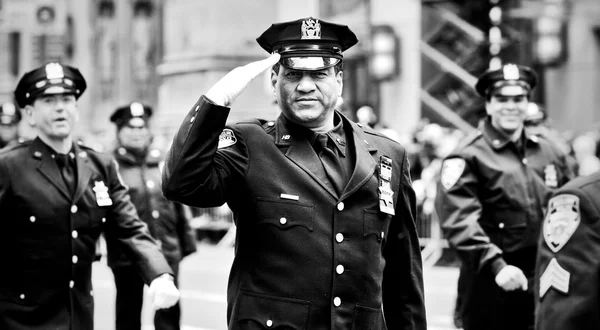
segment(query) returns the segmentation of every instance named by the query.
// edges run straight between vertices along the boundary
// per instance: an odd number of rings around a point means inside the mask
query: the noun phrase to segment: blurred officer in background
[[[547,112],[543,106],[533,102],[529,102],[524,123],[527,131],[534,135],[543,135],[545,138],[558,147],[566,154],[570,155],[572,152],[572,148],[566,137],[564,136],[558,131],[552,127],[550,119]],[[567,158],[571,164],[572,169],[576,174],[576,168],[575,159],[572,157]]]
[[[35,130],[37,137],[30,141],[4,148],[0,153],[0,213],[5,215],[0,222],[0,260],[5,267],[0,273],[0,329],[12,330],[37,329],[93,330],[94,303],[91,276],[97,241],[102,231],[106,237],[116,240],[136,265],[141,275],[149,286],[154,308],[168,308],[175,304],[180,296],[175,286],[172,271],[156,243],[149,234],[147,226],[140,220],[123,184],[119,178],[115,161],[111,156],[98,153],[89,148],[73,143],[72,133],[78,118],[77,100],[86,89],[85,79],[76,68],[56,63],[48,63],[25,74],[20,80],[15,91],[16,99],[28,122]]]
[[[591,175],[574,179],[554,193],[548,204],[548,209],[541,234],[535,276],[536,330],[585,330],[600,329],[600,171]]]
[[[410,179],[406,152],[401,145],[365,126],[361,127],[334,109],[343,85],[342,52],[357,43],[356,36],[348,27],[313,18],[272,24],[257,40],[271,57],[232,70],[199,99],[185,118],[167,155],[163,177],[163,190],[167,198],[198,207],[212,207],[227,203],[233,212],[237,230],[235,254],[228,287],[228,329],[282,328],[307,329],[426,329],[421,256],[415,223],[416,202]],[[270,67],[272,89],[282,112],[276,121],[252,120],[225,127],[232,102],[254,78]]]
[[[180,260],[196,251],[195,236],[189,224],[188,216],[185,212],[183,205],[168,201],[162,194],[160,166],[162,166],[163,156],[159,150],[150,147],[153,136],[148,126],[152,111],[150,107],[138,102],[133,102],[115,110],[110,119],[117,127],[117,147],[114,152],[114,156],[118,163],[122,180],[129,189],[129,194],[141,220],[147,224],[150,232],[162,248],[162,251],[174,273],[176,286]],[[116,330],[140,330],[143,299],[144,280],[135,267],[114,238],[107,238],[107,252],[108,264],[113,272],[117,291],[116,300]],[[180,329],[180,320],[181,314],[180,305],[177,304],[170,308],[156,311],[154,318],[155,330]]]
[[[12,103],[8,102],[0,104],[0,149],[5,147],[10,143],[18,140],[19,138],[18,125],[21,119],[21,114],[19,109]]]
[[[450,244],[456,251],[461,261],[461,274],[464,294],[460,312],[464,330],[483,329],[506,329],[517,330],[533,328],[534,319],[533,282],[537,243],[546,205],[551,193],[572,178],[573,174],[566,162],[566,155],[542,136],[531,135],[523,126],[531,93],[536,84],[536,76],[530,68],[513,64],[507,64],[496,70],[489,70],[480,76],[475,87],[478,93],[486,99],[487,118],[482,120],[476,132],[465,138],[459,145],[443,162],[436,201],[436,208],[444,233]]]

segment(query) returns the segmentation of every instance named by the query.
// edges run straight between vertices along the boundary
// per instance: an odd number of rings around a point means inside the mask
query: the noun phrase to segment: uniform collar
[[[307,128],[294,123],[289,120],[281,113],[276,124],[273,122],[268,122],[267,126],[276,126],[275,138],[276,144],[284,146],[289,146],[293,137],[298,138],[304,138],[312,145],[314,144],[318,134]],[[339,151],[345,158],[347,141],[346,136],[346,130],[349,129],[352,131],[351,127],[345,128],[345,122],[343,116],[335,110],[334,117],[334,121],[336,124],[333,130],[325,134],[334,142],[334,144]]]
[[[501,149],[505,147],[511,140],[505,135],[501,133],[495,128],[493,126],[488,118],[484,118],[480,123],[478,129],[478,133],[483,135],[490,145],[495,149]],[[529,131],[524,127],[523,133],[525,136],[525,140],[527,144],[531,143],[538,144],[538,137],[528,132]]]
[[[59,154],[58,152],[48,145],[42,140],[38,137],[36,137],[37,142],[36,144],[41,147],[37,148],[38,152],[42,152],[46,153],[50,155],[52,159],[55,159],[56,155]],[[70,157],[68,158],[74,165],[75,159],[75,153],[74,144],[72,144],[67,154]]]

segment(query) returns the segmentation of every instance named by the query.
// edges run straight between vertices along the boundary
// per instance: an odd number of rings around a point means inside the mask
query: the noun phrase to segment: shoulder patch
[[[218,149],[219,149],[227,147],[234,145],[237,141],[237,139],[231,129],[224,129],[219,136]]]
[[[543,236],[546,243],[551,250],[555,253],[559,251],[568,241],[580,223],[580,201],[578,196],[570,194],[561,194],[550,199],[547,213],[543,225]]]
[[[461,176],[464,170],[466,163],[464,159],[458,158],[451,158],[443,161],[441,172],[441,183],[444,188],[448,190],[453,187]]]

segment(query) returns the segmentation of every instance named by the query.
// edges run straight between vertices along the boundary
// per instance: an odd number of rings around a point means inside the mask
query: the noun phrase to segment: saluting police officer
[[[237,230],[235,255],[228,287],[228,329],[288,328],[301,329],[426,329],[421,256],[415,223],[416,201],[410,178],[406,151],[400,144],[367,127],[359,126],[334,109],[343,85],[342,52],[358,43],[356,36],[348,27],[313,18],[306,18],[272,25],[256,40],[271,57],[235,69],[227,74],[199,99],[185,118],[167,155],[163,178],[163,191],[167,198],[197,207],[211,207],[227,203],[233,211]],[[250,81],[271,67],[271,88],[282,112],[276,121],[252,120],[226,126],[230,106]]]
[[[3,216],[0,222],[0,260],[5,267],[0,273],[0,329],[14,330],[33,329],[54,329],[87,330],[93,329],[93,291],[91,279],[96,243],[102,231],[107,238],[116,240],[137,266],[145,281],[149,286],[155,308],[168,308],[177,302],[180,295],[173,282],[172,271],[149,232],[147,227],[138,217],[125,187],[119,178],[115,161],[111,156],[102,154],[84,146],[73,143],[72,132],[78,119],[77,100],[86,89],[86,82],[79,70],[73,67],[52,62],[24,74],[17,85],[15,96],[29,124],[34,127],[37,137],[31,141],[5,148],[0,153],[0,212]]]
[[[529,67],[513,64],[506,64],[496,70],[489,70],[480,76],[475,87],[477,92],[486,99],[487,118],[483,119],[474,133],[467,137],[443,162],[436,201],[436,208],[445,236],[462,261],[461,276],[464,287],[460,314],[465,330],[482,329],[529,329],[533,328],[534,306],[532,287],[538,238],[546,204],[552,192],[574,176],[566,161],[566,155],[544,137],[530,134],[523,126],[531,93],[536,84],[536,75]]]
[[[162,195],[160,170],[164,156],[159,150],[151,147],[153,136],[148,125],[153,112],[150,106],[137,102],[132,102],[116,109],[110,119],[117,127],[117,146],[113,153],[118,165],[122,180],[129,189],[129,193],[141,220],[147,224],[151,234],[157,241],[174,274],[176,285],[179,269],[179,263],[185,257],[196,251],[195,238],[183,205],[169,201]],[[141,316],[144,294],[144,280],[140,275],[137,268],[124,253],[115,237],[107,237],[107,261],[113,272],[117,291],[116,296],[116,330],[141,330]],[[154,324],[156,330],[171,330],[180,329],[181,310],[179,303],[169,308],[155,311]]]
[[[19,135],[18,126],[22,116],[19,109],[11,102],[7,102],[0,105],[0,149],[3,148],[9,144],[15,142],[19,140]]]
[[[576,178],[555,192],[548,204],[548,208],[539,242],[539,247],[535,278],[536,330],[591,330],[600,328],[600,183],[600,171],[588,176]]]

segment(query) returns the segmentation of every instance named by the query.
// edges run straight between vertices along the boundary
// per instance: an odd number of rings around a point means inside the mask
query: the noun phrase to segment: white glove
[[[511,265],[507,265],[496,275],[495,280],[498,286],[499,286],[506,291],[511,291],[519,289],[526,291],[528,287],[528,282],[526,277],[522,271],[518,268]]]
[[[180,291],[175,287],[174,281],[170,275],[161,275],[153,280],[150,284],[148,293],[152,302],[152,305],[155,310],[169,308],[175,305],[178,301],[180,297]]]
[[[214,85],[211,88],[205,95],[209,99],[216,104],[229,107],[253,79],[279,61],[281,55],[276,53],[263,60],[253,62],[243,66],[238,67],[229,72]]]

